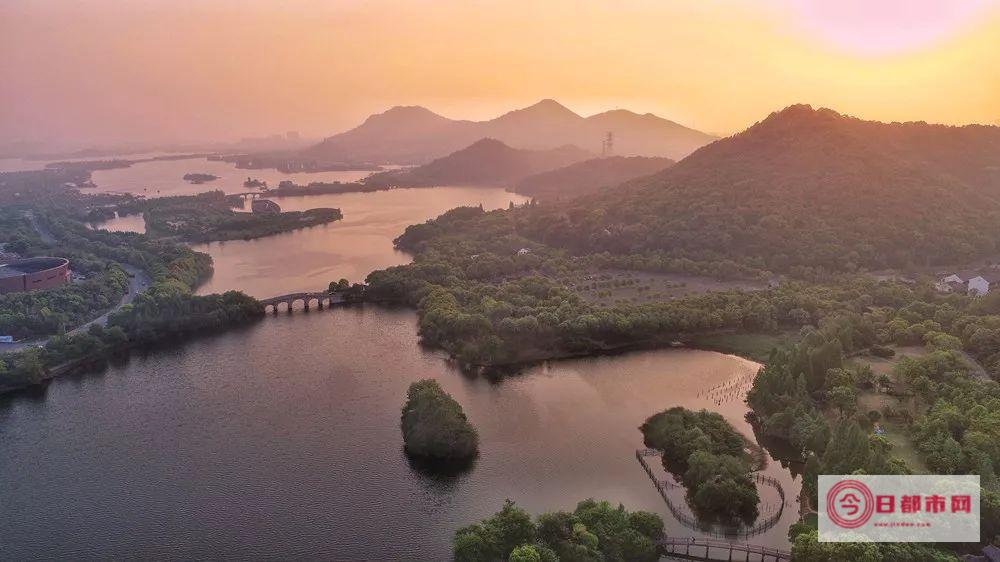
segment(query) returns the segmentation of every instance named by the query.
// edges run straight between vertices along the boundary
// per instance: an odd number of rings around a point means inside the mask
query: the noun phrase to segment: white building
[[[937,290],[943,292],[953,292],[965,287],[965,282],[962,278],[955,274],[951,274],[939,280],[937,284],[935,285]]]
[[[968,281],[968,285],[967,294],[970,296],[981,296],[985,295],[989,292],[990,284],[983,276],[976,276]]]

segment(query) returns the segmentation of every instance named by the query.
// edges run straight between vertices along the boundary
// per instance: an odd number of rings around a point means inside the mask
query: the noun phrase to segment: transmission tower
[[[606,156],[605,157],[613,155],[613,145],[614,143],[613,132],[608,132],[603,140],[602,145],[602,156]]]

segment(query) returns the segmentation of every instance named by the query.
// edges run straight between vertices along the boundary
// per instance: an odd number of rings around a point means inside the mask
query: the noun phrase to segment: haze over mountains
[[[644,252],[659,251],[670,255],[729,260],[776,272],[802,266],[841,270],[949,263],[1000,252],[1000,127],[980,126],[957,127],[916,123],[883,123],[866,121],[801,104],[779,111],[741,133],[706,146],[670,168],[647,179],[548,209],[552,216],[534,222],[532,238],[582,251]]]
[[[597,154],[601,153],[603,139],[610,131],[614,136],[614,154],[627,156],[640,155],[679,159],[717,138],[651,114],[640,115],[626,110],[614,110],[587,117],[580,116],[553,100],[544,100],[529,107],[512,111],[488,121],[451,120],[418,106],[398,106],[370,117],[358,127],[328,138],[301,153],[302,157],[327,162],[370,162],[404,164],[422,164],[464,148],[483,138],[493,138],[518,149],[549,149],[567,145],[575,145]]]
[[[512,190],[518,193],[544,199],[575,197],[592,193],[602,188],[617,186],[625,182],[661,171],[674,164],[673,160],[665,158],[635,156],[631,157],[614,156],[603,158],[596,158],[572,164],[568,166],[532,175],[524,178],[515,184]]]
[[[568,145],[556,148],[540,150],[519,149],[513,148],[495,139],[487,138],[478,141],[467,147],[418,167],[375,174],[365,180],[366,184],[376,186],[422,187],[446,185],[508,186],[527,176],[564,167],[571,164],[592,158],[593,154],[576,146]]]

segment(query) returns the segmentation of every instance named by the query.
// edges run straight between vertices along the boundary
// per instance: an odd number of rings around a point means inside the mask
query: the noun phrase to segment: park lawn
[[[766,361],[773,349],[791,345],[798,339],[799,332],[794,330],[774,333],[720,333],[697,336],[690,341],[693,347],[737,355],[749,359],[760,362]]]
[[[911,439],[908,425],[901,417],[887,418],[883,416],[878,422],[885,431],[884,435],[892,445],[892,455],[901,458],[915,473],[922,474],[929,473]],[[897,397],[870,391],[861,391],[858,396],[858,411],[864,413],[874,410],[882,412],[885,406],[891,406],[897,413],[907,409],[911,415],[911,419],[918,416],[917,410],[914,406],[913,399],[901,399]]]
[[[883,417],[879,422],[885,432],[885,436],[893,446],[891,454],[903,460],[915,473],[922,474],[930,473],[922,460],[910,437],[908,424],[901,417],[887,418]],[[905,385],[895,376],[894,369],[903,357],[919,358],[926,355],[929,351],[923,346],[893,346],[897,354],[890,358],[883,358],[866,355],[855,357],[848,362],[851,367],[858,367],[868,364],[876,376],[886,374],[899,389]],[[891,406],[896,412],[908,411],[911,419],[917,419],[922,415],[913,400],[871,391],[860,391],[858,397],[858,411],[864,413],[874,410],[882,412],[885,406]]]

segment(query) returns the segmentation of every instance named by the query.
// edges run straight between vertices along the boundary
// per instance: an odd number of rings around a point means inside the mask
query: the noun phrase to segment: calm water
[[[697,392],[755,368],[750,362],[711,352],[673,350],[557,363],[496,384],[464,378],[439,356],[418,347],[415,315],[367,307],[270,318],[248,330],[220,335],[146,357],[89,377],[54,381],[43,398],[9,400],[0,410],[0,541],[5,559],[210,558],[380,560],[445,560],[455,528],[493,513],[509,497],[533,512],[573,506],[578,499],[595,496],[662,513],[675,534],[694,533],[674,522],[632,454],[642,441],[637,426],[654,411],[679,404],[694,408],[715,406]],[[402,452],[398,413],[409,382],[432,376],[460,401],[481,435],[482,455],[471,471],[452,478],[431,478],[411,468]],[[722,412],[743,430],[742,408],[733,402]],[[787,524],[757,541],[780,543]]]
[[[278,198],[274,199],[284,210],[302,210],[321,207],[340,208],[345,216],[341,221],[251,241],[227,241],[194,246],[194,249],[208,253],[213,257],[216,273],[198,292],[205,294],[236,288],[261,298],[294,292],[326,289],[329,282],[344,278],[360,283],[372,271],[408,262],[410,257],[394,249],[392,242],[408,225],[425,221],[457,206],[482,205],[488,210],[525,202],[527,198],[495,188],[467,187],[440,187],[429,189],[407,189],[377,192]]]
[[[73,162],[99,160],[126,159],[130,160],[170,155],[174,153],[158,151],[153,152],[82,157],[66,158],[46,159],[0,158],[0,172],[28,171],[44,169],[47,164],[55,162]]]
[[[739,399],[719,403],[705,392],[728,380],[744,378],[757,368],[750,361],[711,352],[672,350],[551,363],[498,383],[462,376],[445,358],[419,346],[414,312],[365,307],[273,315],[256,325],[132,359],[101,374],[55,380],[40,396],[0,399],[0,559],[209,559],[447,560],[454,529],[493,513],[510,497],[532,512],[572,508],[579,499],[594,496],[661,513],[671,534],[697,535],[674,520],[633,455],[642,438],[637,428],[648,415],[675,405],[716,409],[750,437]],[[320,287],[341,276],[359,280],[372,269],[407,261],[407,255],[393,251],[391,241],[404,227],[462,203],[504,207],[514,196],[497,190],[440,188],[279,200],[286,209],[336,205],[345,211],[344,222],[257,241],[208,245],[218,271],[204,291],[239,288],[257,296]],[[470,471],[453,477],[431,477],[410,466],[403,454],[398,415],[409,382],[432,376],[460,401],[481,435],[481,457]],[[772,462],[767,471],[786,483],[790,501],[781,524],[752,542],[786,547],[785,530],[794,519],[796,486],[787,470]]]
[[[130,232],[145,233],[146,229],[143,214],[141,213],[130,215],[121,216],[115,213],[115,217],[104,221],[89,224],[89,228],[105,230],[111,232]]]
[[[139,163],[127,168],[94,171],[91,176],[97,191],[128,193],[153,197],[194,194],[220,189],[228,193],[255,191],[244,187],[243,183],[248,176],[266,181],[269,186],[277,186],[280,181],[289,180],[299,184],[307,184],[311,182],[352,182],[369,175],[371,171],[344,171],[285,174],[272,169],[262,170],[239,170],[231,163],[195,158],[182,160],[165,160]],[[206,173],[217,175],[219,179],[201,184],[193,184],[182,179],[186,173]]]

